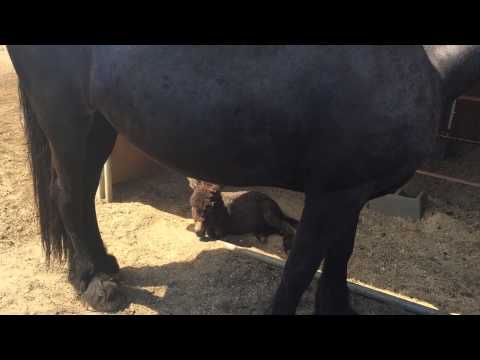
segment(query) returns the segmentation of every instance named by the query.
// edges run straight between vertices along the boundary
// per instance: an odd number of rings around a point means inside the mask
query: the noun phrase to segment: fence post
[[[105,198],[107,203],[111,203],[113,198],[112,178],[111,165],[111,160],[112,159],[108,158],[104,166],[104,181],[105,187],[104,185],[105,191]]]

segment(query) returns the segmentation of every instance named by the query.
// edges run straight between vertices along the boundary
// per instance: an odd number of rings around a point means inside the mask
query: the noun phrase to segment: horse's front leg
[[[97,113],[94,117],[94,122],[88,136],[87,147],[86,172],[88,175],[85,180],[86,189],[85,196],[85,206],[86,210],[85,223],[85,227],[88,232],[86,239],[91,253],[95,260],[96,267],[99,272],[110,274],[115,274],[119,272],[119,266],[115,257],[108,254],[102,240],[97,220],[95,208],[95,198],[103,166],[110,155],[113,149],[117,137],[117,133],[104,117]]]
[[[275,296],[272,308],[272,314],[294,314],[303,294],[311,282],[323,259],[330,254],[340,254],[345,255],[343,249],[347,248],[346,239],[351,240],[352,231],[354,235],[359,212],[367,195],[363,189],[352,190],[325,194],[312,191],[306,193],[305,207],[292,249],[286,264],[281,282]],[[338,273],[340,265],[329,268],[328,275],[324,280],[328,287],[334,287],[331,291],[317,293],[317,306],[321,307],[323,295],[327,297],[327,302],[331,304],[331,299],[341,298],[343,304],[346,295],[343,291],[343,272]],[[330,251],[336,248],[342,249],[337,251]],[[323,291],[326,286],[322,286]]]

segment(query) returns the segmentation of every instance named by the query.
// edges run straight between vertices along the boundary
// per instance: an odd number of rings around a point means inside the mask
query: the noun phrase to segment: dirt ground
[[[103,237],[110,252],[116,255],[120,263],[122,281],[130,304],[119,314],[263,314],[268,307],[281,276],[281,270],[227,249],[220,242],[201,242],[187,229],[191,223],[188,202],[189,191],[186,180],[174,172],[162,169],[156,176],[116,186],[114,204],[97,203],[98,218]],[[466,314],[480,314],[480,229],[479,214],[480,194],[478,190],[417,176],[408,187],[413,191],[422,189],[430,196],[424,220],[419,222],[387,217],[367,209],[362,213],[355,249],[350,265],[350,278],[373,286],[427,302],[444,311]],[[32,193],[18,106],[16,77],[4,46],[0,50],[0,222],[0,314],[93,314],[81,304],[66,279],[65,269],[61,267],[47,270],[44,263],[32,203]],[[429,167],[480,182],[480,149]],[[287,213],[298,218],[303,204],[303,195],[271,188],[262,190],[274,197]],[[361,314],[407,314],[399,309],[353,295],[353,305]],[[266,246],[260,247],[251,236],[225,239],[246,247],[252,246],[282,256],[280,238],[272,237]],[[308,314],[312,312],[315,285],[311,285],[297,313]]]

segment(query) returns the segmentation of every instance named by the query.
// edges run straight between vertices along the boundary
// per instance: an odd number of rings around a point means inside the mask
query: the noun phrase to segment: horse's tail
[[[23,123],[28,146],[28,154],[31,172],[33,180],[33,187],[42,243],[48,266],[52,258],[61,262],[66,261],[70,249],[62,222],[58,211],[51,193],[52,170],[51,157],[51,152],[48,141],[38,122],[27,96],[20,83],[19,90],[20,105],[23,111]]]

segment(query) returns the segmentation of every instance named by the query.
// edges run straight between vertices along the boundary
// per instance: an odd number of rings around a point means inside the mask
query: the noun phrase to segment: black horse
[[[116,259],[106,251],[99,232],[94,205],[94,197],[102,167],[111,151],[118,133],[122,134],[148,154],[187,176],[211,182],[237,186],[273,186],[306,192],[305,207],[297,234],[272,306],[273,314],[294,314],[300,299],[321,263],[325,259],[316,299],[316,313],[351,313],[346,282],[347,264],[352,252],[359,213],[367,201],[394,191],[408,181],[433,147],[440,119],[451,102],[480,77],[480,46],[284,46],[7,46],[19,78],[43,243],[47,257],[68,259],[70,281],[89,304],[98,310],[115,311],[122,302],[121,290],[111,276],[120,270]]]

